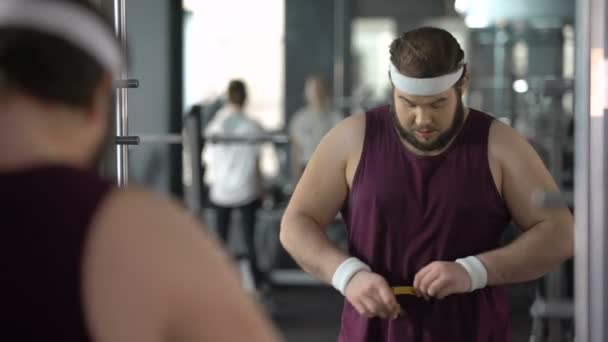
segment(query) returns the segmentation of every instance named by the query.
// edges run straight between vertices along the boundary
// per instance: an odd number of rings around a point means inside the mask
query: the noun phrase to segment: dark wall
[[[430,17],[442,16],[450,13],[453,6],[452,1],[436,0],[427,0],[423,1],[415,0],[352,0],[352,14],[354,18],[361,17],[392,17],[396,19],[398,24],[398,31],[401,32],[412,29],[419,25],[421,21]]]
[[[491,27],[479,30],[474,30],[471,34],[471,49],[474,53],[469,55],[469,64],[471,75],[471,84],[470,89],[479,93],[484,99],[479,109],[488,111],[497,116],[506,116],[512,119],[517,116],[516,98],[511,86],[515,80],[522,77],[514,74],[512,62],[513,47],[516,42],[521,40],[526,42],[528,46],[528,71],[524,78],[560,78],[563,66],[563,37],[561,28],[556,28],[539,30],[529,29],[523,33],[515,33],[512,27],[507,26],[504,31],[505,35],[504,49],[505,58],[503,67],[497,70],[503,70],[503,78],[502,86],[497,91],[495,63],[496,43],[496,27]]]
[[[303,93],[305,77],[310,74],[322,74],[330,83],[333,77],[334,67],[334,1],[326,0],[287,0],[285,4],[285,104],[286,123],[294,112],[304,105]]]
[[[414,0],[285,0],[285,107],[286,122],[288,123],[292,114],[304,104],[303,93],[304,81],[307,75],[314,73],[322,74],[335,87],[334,81],[341,83],[344,95],[349,96],[353,77],[352,66],[353,62],[350,50],[351,19],[361,17],[394,17],[400,32],[419,26],[425,18],[445,15],[450,12],[446,5],[451,1],[437,0],[418,1]],[[339,10],[343,11],[343,23],[336,23],[336,15]],[[337,34],[343,42],[336,41],[336,33],[341,27],[343,32]],[[335,49],[342,45],[342,50]]]

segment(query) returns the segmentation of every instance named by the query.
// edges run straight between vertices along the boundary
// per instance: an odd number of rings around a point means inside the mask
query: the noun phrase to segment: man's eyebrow
[[[435,105],[446,101],[447,99],[446,97],[442,97],[431,102],[430,105]],[[397,96],[411,105],[418,105],[418,104],[408,99],[401,95]]]
[[[417,104],[409,100],[403,96],[399,95],[398,97],[403,100],[407,102],[408,104],[413,105],[417,105]]]
[[[440,98],[432,102],[431,105],[440,104],[438,103],[444,102],[448,99],[444,97],[442,98]]]

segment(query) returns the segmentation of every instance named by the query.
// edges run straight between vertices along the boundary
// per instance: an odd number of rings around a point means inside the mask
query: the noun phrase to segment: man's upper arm
[[[502,181],[502,195],[512,215],[514,220],[521,229],[526,230],[541,222],[548,220],[553,220],[557,222],[570,224],[573,220],[567,208],[555,209],[548,209],[542,208],[533,202],[533,196],[538,192],[555,192],[559,190],[553,178],[536,152],[528,142],[512,128],[496,120],[492,125],[490,132],[489,154],[499,162]]]
[[[356,140],[362,140],[362,137],[356,137],[356,130],[354,126],[359,125],[361,121],[361,117],[351,117],[333,128],[321,141],[310,160],[296,188],[285,215],[302,214],[315,220],[320,226],[324,227],[333,221],[337,213],[342,207],[347,196],[348,188],[345,175],[345,170],[348,158]]]
[[[220,341],[229,341],[245,339],[259,341],[274,341],[270,325],[242,291],[235,272],[227,256],[221,251],[219,246],[203,232],[204,228],[177,206],[159,196],[142,191],[126,190],[114,195],[103,208],[90,239],[85,268],[85,296],[88,300],[88,312],[100,341],[133,341],[138,340],[161,341],[164,336],[180,336],[185,341],[209,340]],[[240,322],[240,330],[230,328],[235,320]]]
[[[175,285],[175,305],[170,327],[173,332],[183,334],[184,341],[234,341],[241,340],[265,342],[279,340],[268,319],[241,287],[233,261],[222,250],[216,241],[201,233],[202,227],[191,218],[181,214],[183,225],[186,231],[175,244],[177,254],[172,264],[166,265],[171,268],[178,268],[182,272],[170,281]],[[239,322],[239,329],[234,329],[234,322]]]

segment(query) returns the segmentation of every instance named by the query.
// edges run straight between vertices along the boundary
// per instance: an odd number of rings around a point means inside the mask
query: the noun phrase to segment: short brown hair
[[[424,27],[406,32],[392,42],[390,46],[390,57],[391,61],[401,73],[411,77],[422,78],[428,78],[440,76],[453,72],[464,66],[464,52],[454,36],[447,31],[439,28],[431,27]]]
[[[16,90],[44,100],[81,107],[90,105],[94,95],[95,88],[106,72],[101,64],[94,58],[79,47],[60,37],[37,30],[7,25],[3,25],[0,29],[0,60],[1,90]],[[51,1],[72,3],[95,15],[101,19],[106,30],[114,37],[114,32],[108,19],[97,8],[90,4],[88,0],[46,0]],[[75,30],[84,29],[75,26]]]
[[[229,83],[228,90],[228,101],[233,104],[240,106],[243,106],[246,100],[247,96],[246,91],[246,87],[243,81],[239,80],[233,80]]]

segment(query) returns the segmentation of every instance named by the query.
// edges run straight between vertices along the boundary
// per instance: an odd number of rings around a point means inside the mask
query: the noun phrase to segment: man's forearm
[[[305,271],[327,283],[331,283],[333,275],[338,266],[349,257],[339,249],[329,240],[324,227],[321,227],[315,220],[301,216],[296,217],[286,217],[283,221],[281,229],[281,241],[283,246],[295,260]]]
[[[509,245],[489,252],[483,253],[478,256],[488,271],[488,285],[496,285],[530,281],[538,278],[549,272],[561,263],[571,257],[573,253],[573,227],[568,227],[561,223],[547,222],[542,222],[527,231]]]

